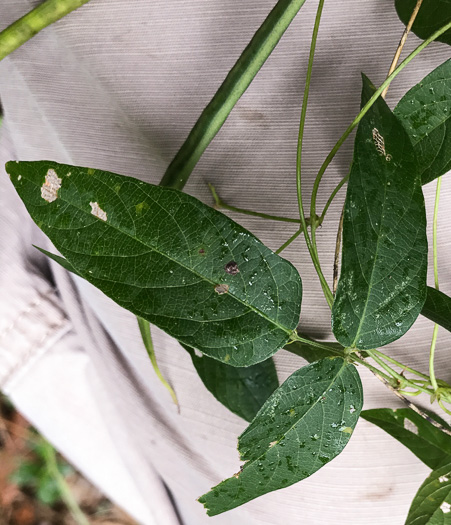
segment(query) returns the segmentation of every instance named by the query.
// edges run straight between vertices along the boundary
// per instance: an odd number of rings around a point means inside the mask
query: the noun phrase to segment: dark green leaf
[[[362,120],[358,127],[344,213],[342,268],[335,301],[333,307],[332,324],[335,337],[343,346],[370,349],[385,345],[401,337],[411,326],[419,314],[426,298],[427,246],[425,209],[420,177],[412,145],[404,128],[388,107],[383,99],[379,98]],[[374,87],[365,76],[361,105],[366,102],[374,92]]]
[[[451,525],[451,460],[449,457],[442,466],[433,471],[421,486],[412,503],[405,525]]]
[[[265,360],[286,344],[299,321],[301,294],[301,279],[292,264],[273,253],[249,232],[219,212],[208,207],[193,197],[175,190],[151,185],[132,178],[92,169],[62,165],[49,161],[8,163],[7,171],[33,219],[78,273],[126,309],[156,325],[180,341],[210,356],[235,366],[247,366]]]
[[[431,287],[427,287],[427,294],[426,301],[421,312],[421,314],[451,332],[451,298],[445,294]]]
[[[363,401],[362,387],[358,373],[354,365],[348,364],[341,358],[327,358],[304,367],[292,374],[267,401],[251,424],[237,440],[241,459],[245,461],[239,473],[225,480],[199,499],[205,506],[209,515],[213,516],[234,508],[266,493],[289,486],[311,475],[339,454],[347,443],[357,422]]]
[[[412,31],[419,37],[424,40],[446,24],[451,21],[451,2],[448,0],[423,0],[423,3],[412,27]],[[417,3],[417,0],[395,0],[396,9],[401,20],[406,26],[409,21]],[[451,44],[451,31],[448,31],[436,40],[449,44]]]
[[[415,150],[420,170],[423,185],[446,173],[451,169],[451,58],[437,68],[409,91],[401,100],[393,112],[403,124],[410,138]]]
[[[447,456],[451,456],[451,437],[440,430],[411,409],[377,409],[362,411],[361,417],[378,426],[399,441],[415,454],[419,459],[432,469],[437,468],[444,460]],[[439,421],[445,427],[449,428],[447,424],[437,416],[435,414],[433,418]]]
[[[190,354],[198,375],[206,387],[218,401],[231,411],[247,421],[251,421],[271,394],[278,388],[279,384],[274,362],[271,358],[265,361],[249,367],[234,367],[205,356],[200,357],[189,347],[182,345]]]

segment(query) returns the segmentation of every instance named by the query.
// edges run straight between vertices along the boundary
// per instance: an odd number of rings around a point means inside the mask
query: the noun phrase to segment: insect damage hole
[[[377,128],[373,128],[372,133],[373,141],[377,151],[378,151],[379,155],[384,156],[387,162],[389,162],[393,159],[391,155],[386,153],[384,137],[380,134]]]
[[[41,197],[45,200],[50,203],[55,201],[58,196],[58,191],[61,187],[62,179],[58,177],[54,169],[49,169],[45,177],[45,181],[41,188]]]
[[[96,202],[90,202],[91,210],[91,214],[104,221],[107,221],[107,215],[105,211],[101,209],[98,203]]]
[[[229,261],[225,266],[225,270],[228,274],[233,275],[234,275],[238,274],[240,270],[239,269],[237,263],[234,261]]]

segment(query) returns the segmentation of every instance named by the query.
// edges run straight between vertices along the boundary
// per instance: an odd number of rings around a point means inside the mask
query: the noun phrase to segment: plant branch
[[[442,177],[438,177],[437,182],[434,210],[433,221],[433,258],[434,276],[435,288],[439,291],[438,268],[437,232],[439,201]],[[434,326],[432,339],[430,348],[429,361],[429,368],[431,384],[436,393],[438,389],[438,386],[435,375],[434,364],[435,350],[439,326],[436,322]]]
[[[416,18],[423,1],[424,0],[418,0],[407,25],[404,31],[397,49],[391,65],[387,76],[390,76],[396,68],[401,54],[410,31]],[[381,94],[381,98],[385,98],[389,87],[388,85]]]
[[[88,2],[90,0],[47,0],[21,18],[9,26],[0,33],[0,61],[33,37],[42,30]]]
[[[299,224],[302,222],[298,219],[285,217],[267,214],[237,207],[229,205],[222,200],[219,196],[214,186],[210,183],[208,183],[209,188],[212,194],[213,198],[215,202],[215,209],[224,209],[238,213],[261,218],[264,219],[283,222],[294,223]],[[306,219],[307,224],[309,224],[311,220]]]
[[[302,153],[303,141],[305,126],[308,102],[311,79],[315,52],[318,33],[324,4],[324,0],[320,0],[318,6],[311,43],[302,107],[300,121],[297,150],[296,171],[297,193],[300,219],[302,224],[306,243],[313,263],[321,284],[325,297],[330,308],[332,307],[333,301],[332,293],[322,271],[317,250],[308,233],[302,197],[302,179],[301,175]],[[310,215],[311,223],[312,232],[315,227],[315,221],[316,215]]]
[[[205,150],[216,135],[228,117],[234,106],[246,90],[271,53],[306,0],[279,0],[274,8],[254,35],[251,41],[245,49],[210,102],[206,107],[192,129],[184,143],[168,167],[160,184],[182,190],[185,185],[192,171]]]
[[[303,228],[301,227],[281,246],[273,253],[279,254],[285,249],[303,232]]]

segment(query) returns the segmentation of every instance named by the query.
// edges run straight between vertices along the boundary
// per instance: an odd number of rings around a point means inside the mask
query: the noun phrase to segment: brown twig
[[[424,0],[417,0],[417,3],[413,11],[409,21],[403,33],[387,76],[390,76],[396,68],[401,54],[409,33],[410,33],[411,29],[416,18],[423,1]],[[382,92],[381,97],[385,99],[389,86],[387,86],[385,90]]]

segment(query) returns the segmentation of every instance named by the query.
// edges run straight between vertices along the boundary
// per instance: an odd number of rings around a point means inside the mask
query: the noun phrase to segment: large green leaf
[[[211,516],[227,511],[269,492],[291,485],[311,475],[339,454],[347,443],[357,422],[363,401],[362,387],[358,373],[354,365],[348,364],[341,358],[327,358],[311,364],[295,372],[269,398],[250,425],[238,439],[240,458],[245,461],[238,473],[218,485],[199,499]]]
[[[450,0],[424,0],[411,30],[419,37],[424,40],[446,24],[451,21],[451,4]],[[411,16],[417,3],[417,0],[395,0],[396,9],[399,17],[406,26],[409,21]],[[449,44],[451,44],[451,31],[448,31],[436,40]]]
[[[404,445],[410,450],[422,461],[428,466],[433,469],[438,467],[443,462],[446,457],[451,457],[451,437],[440,430],[411,409],[377,409],[362,411],[361,417],[381,428]],[[438,416],[434,415],[434,419],[438,420],[441,424],[448,428],[450,427],[442,420]]]
[[[7,170],[15,187],[33,219],[78,273],[126,309],[156,325],[180,341],[212,357],[235,366],[247,366],[267,359],[288,341],[299,320],[301,295],[301,279],[293,265],[272,252],[250,233],[221,213],[208,207],[193,197],[175,190],[151,185],[132,178],[97,170],[57,164],[51,161],[8,163]]]
[[[426,301],[421,312],[421,314],[451,332],[451,298],[442,292],[431,287],[427,287],[427,296]]]
[[[411,326],[421,311],[426,295],[427,246],[425,209],[420,177],[412,145],[404,128],[388,107],[383,99],[379,98],[361,121],[357,131],[354,154],[345,204],[343,231],[343,248],[341,274],[333,307],[332,321],[333,331],[337,339],[343,346],[370,349],[388,344],[402,336]],[[363,76],[362,106],[376,90],[367,78]]]
[[[433,471],[421,486],[412,503],[405,525],[451,525],[451,460],[449,457],[442,466]]]
[[[394,113],[403,124],[410,138],[416,152],[423,185],[444,174],[451,169],[451,58],[434,70],[404,96],[395,108]]]
[[[193,350],[185,345],[182,345],[190,354],[195,368],[204,385],[213,395],[216,399],[232,412],[250,422],[255,416],[267,399],[278,388],[279,383],[274,363],[271,358],[265,361],[249,367],[234,367],[205,356],[197,356]]]

